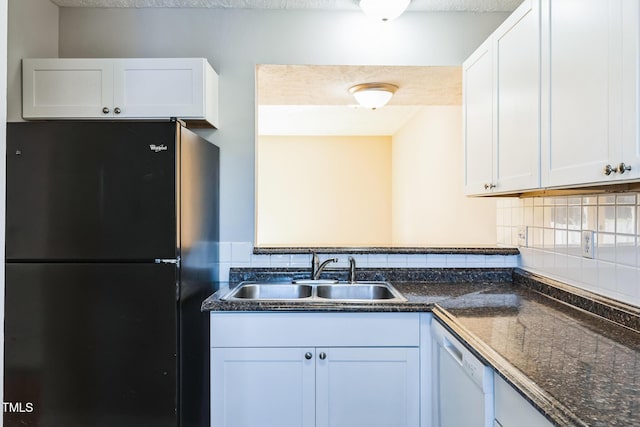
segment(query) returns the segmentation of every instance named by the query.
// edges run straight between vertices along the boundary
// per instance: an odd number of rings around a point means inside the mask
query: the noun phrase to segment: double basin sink
[[[299,280],[286,283],[273,283],[243,282],[222,297],[221,300],[232,301],[270,301],[327,302],[350,302],[354,303],[371,302],[403,302],[407,300],[388,282],[360,282],[354,283],[320,280]]]

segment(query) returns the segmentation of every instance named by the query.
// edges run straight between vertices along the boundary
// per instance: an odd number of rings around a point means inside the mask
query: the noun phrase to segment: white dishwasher
[[[433,343],[433,400],[433,427],[493,427],[494,415],[494,403],[493,370],[478,359],[434,318],[431,324],[431,328]]]

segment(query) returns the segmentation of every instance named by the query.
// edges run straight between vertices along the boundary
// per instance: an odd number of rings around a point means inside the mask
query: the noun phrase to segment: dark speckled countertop
[[[436,281],[390,281],[407,298],[407,302],[389,304],[381,303],[357,304],[324,304],[229,302],[218,300],[229,288],[225,285],[203,303],[203,310],[222,311],[405,311],[431,311],[479,357],[488,363],[557,426],[640,426],[640,333],[635,328],[640,322],[640,310],[615,303],[611,313],[603,298],[582,294],[577,297],[560,284],[516,269],[512,281],[504,280],[504,274],[449,274],[443,270],[436,275]],[[585,306],[616,321],[624,320],[625,326],[584,311]],[[578,303],[581,309],[569,304]],[[474,280],[455,280],[463,278]]]
[[[486,360],[508,381],[517,386],[525,397],[559,425],[604,427],[640,425],[640,334],[632,330],[517,285],[504,284],[482,291],[476,298],[476,302],[485,299],[505,299],[505,306],[483,306],[463,296],[442,301],[433,311],[441,319]]]
[[[414,282],[397,282],[392,285],[406,298],[408,302],[395,302],[391,303],[385,302],[363,303],[316,302],[278,301],[221,301],[220,297],[228,292],[230,288],[225,282],[216,293],[203,302],[202,309],[206,311],[295,311],[366,312],[419,312],[430,311],[436,303],[440,302],[453,297],[475,293],[490,289],[496,285],[487,283],[436,283]],[[231,284],[232,289],[236,284]]]

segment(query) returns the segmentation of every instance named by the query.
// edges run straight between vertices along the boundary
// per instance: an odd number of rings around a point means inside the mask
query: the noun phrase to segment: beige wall
[[[392,233],[394,246],[419,246],[496,244],[496,200],[488,198],[468,198],[463,195],[462,115],[461,106],[426,106],[393,136],[392,162]]]
[[[257,232],[256,239],[257,245],[268,246],[278,245],[339,246],[365,246],[388,245],[391,239],[391,138],[384,136],[367,137],[361,136],[262,136],[258,138],[257,155],[257,202],[256,210]]]

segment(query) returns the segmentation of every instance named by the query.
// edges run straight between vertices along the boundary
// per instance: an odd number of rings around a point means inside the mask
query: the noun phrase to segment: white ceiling
[[[328,10],[357,10],[357,0],[50,0],[61,7],[134,7],[138,8],[149,7],[187,7],[210,8],[237,8],[260,9],[305,9]],[[523,0],[412,0],[407,11],[461,11],[484,12],[512,12]]]

